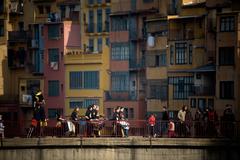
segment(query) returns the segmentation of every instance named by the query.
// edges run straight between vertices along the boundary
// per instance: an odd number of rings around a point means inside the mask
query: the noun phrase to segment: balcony
[[[193,96],[214,96],[215,94],[215,87],[213,86],[193,86]]]
[[[29,32],[23,31],[10,31],[9,33],[8,31],[9,39],[8,41],[11,42],[27,42],[29,40],[30,36]]]

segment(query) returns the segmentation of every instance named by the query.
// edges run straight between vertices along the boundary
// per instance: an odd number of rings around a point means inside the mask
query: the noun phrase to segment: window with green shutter
[[[48,81],[48,96],[59,96],[60,95],[59,90],[59,81],[57,80],[52,80]]]
[[[59,24],[50,24],[52,25],[48,25],[48,38],[51,39],[58,39],[60,37]]]

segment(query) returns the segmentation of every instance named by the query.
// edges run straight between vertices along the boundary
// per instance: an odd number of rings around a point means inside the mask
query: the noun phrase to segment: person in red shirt
[[[148,123],[150,132],[150,136],[155,137],[156,136],[155,131],[154,127],[155,129],[156,120],[155,115],[153,114],[152,113],[148,119]]]

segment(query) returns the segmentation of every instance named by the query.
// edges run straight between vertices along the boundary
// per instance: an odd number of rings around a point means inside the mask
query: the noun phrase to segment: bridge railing
[[[77,121],[66,121],[62,122],[61,126],[56,127],[55,124],[49,122],[50,125],[44,126],[43,124],[41,127],[39,122],[37,126],[32,126],[30,121],[25,122],[13,121],[4,121],[4,127],[5,137],[43,137],[47,136],[58,137],[83,137],[81,138],[90,137],[123,137],[132,136],[155,137],[176,137],[209,138],[233,138],[240,137],[240,122],[236,121],[233,122],[229,121],[193,121],[185,123],[181,123],[180,121],[173,121],[174,126],[170,126],[169,121],[156,121],[154,126],[149,125],[146,120],[136,120],[122,121],[100,120],[84,121],[86,120],[81,120]],[[174,132],[170,133],[169,131],[169,127],[174,127]]]

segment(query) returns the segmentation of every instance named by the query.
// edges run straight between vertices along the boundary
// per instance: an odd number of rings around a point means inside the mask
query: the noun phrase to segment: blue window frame
[[[106,8],[105,12],[106,16],[105,25],[105,31],[108,32],[109,32],[110,25],[109,27],[110,19],[111,9],[110,8]]]
[[[83,99],[81,100],[70,100],[69,104],[70,108],[73,108],[71,109],[78,107],[84,109],[88,107],[90,105],[94,104],[99,105],[99,99]]]
[[[97,32],[102,32],[102,9],[98,9],[97,12]]]
[[[61,115],[63,114],[63,109],[55,108],[49,108],[48,111],[48,118],[51,119],[55,119],[56,117],[57,112],[60,116]]]
[[[169,84],[172,84],[173,86],[173,98],[176,99],[186,99],[190,96],[192,95],[193,91],[193,84],[194,86],[193,77],[191,76],[187,77],[170,77],[169,80]]]
[[[57,48],[50,48],[52,49],[48,49],[48,51],[49,63],[54,62],[59,62],[59,49]]]
[[[111,83],[112,87],[111,87],[113,91],[128,91],[129,89],[129,73],[127,72],[113,72],[111,75]]]
[[[52,80],[48,81],[48,96],[59,96],[59,81],[57,80]]]
[[[102,52],[102,38],[98,38],[98,51],[101,52]]]
[[[99,87],[99,72],[97,71],[88,71],[84,72],[78,71],[79,72],[73,71],[75,72],[70,72],[69,77],[69,83],[70,89],[98,89]]]
[[[93,10],[89,10],[89,15],[88,24],[89,22],[88,27],[88,31],[89,33],[93,33],[94,31],[94,14]]]
[[[70,72],[70,89],[78,89],[82,88],[83,79],[82,76],[82,72]]]
[[[99,72],[97,71],[86,71],[88,72],[84,72],[84,88],[87,89],[98,89],[99,87]]]
[[[111,46],[111,56],[112,60],[128,60],[129,58],[129,44],[127,43],[113,43]]]
[[[91,52],[95,51],[94,50],[94,39],[90,38],[92,39],[89,39],[89,43],[88,50]]]

